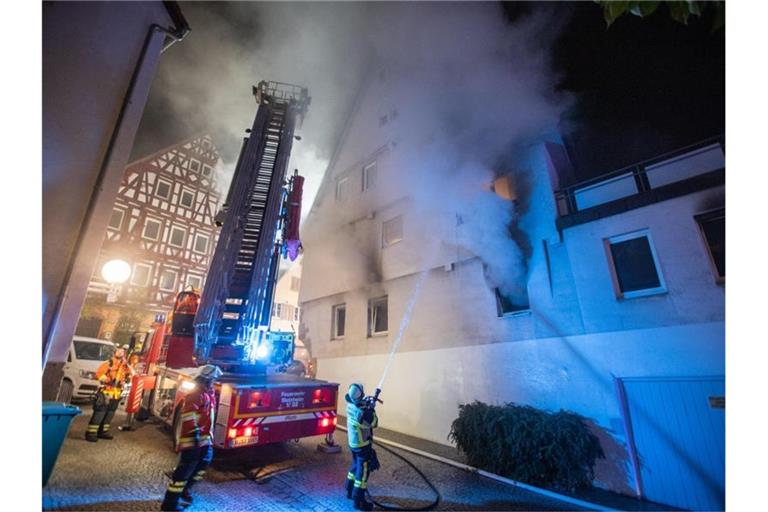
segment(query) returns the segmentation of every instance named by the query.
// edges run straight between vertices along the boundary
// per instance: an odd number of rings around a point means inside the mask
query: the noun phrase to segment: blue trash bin
[[[76,415],[81,414],[81,410],[77,407],[57,402],[43,402],[42,407],[43,414],[42,423],[43,472],[43,487],[47,484],[60,451],[61,447],[69,429],[72,420]]]

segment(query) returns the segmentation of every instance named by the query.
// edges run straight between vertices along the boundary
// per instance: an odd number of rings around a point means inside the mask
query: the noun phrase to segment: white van
[[[98,389],[99,384],[95,377],[95,373],[101,363],[111,358],[116,348],[114,343],[104,340],[75,336],[69,350],[69,354],[64,369],[64,375],[59,392],[58,401],[68,403],[77,399],[90,399]]]

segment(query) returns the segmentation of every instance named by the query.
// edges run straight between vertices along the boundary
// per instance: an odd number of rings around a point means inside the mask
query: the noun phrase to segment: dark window
[[[204,165],[203,166],[203,170],[202,172],[203,176],[208,177],[211,175],[212,168],[210,166]]]
[[[200,164],[199,162],[195,160],[191,160],[190,163],[190,169],[195,172],[198,172],[200,168]]]
[[[144,239],[145,238],[153,240],[158,240],[160,235],[161,223],[158,221],[150,219],[146,219],[144,230],[142,235]]]
[[[333,306],[332,311],[332,338],[343,338],[345,333],[345,321],[346,307],[344,303],[339,305]]]
[[[77,359],[99,361],[104,361],[110,358],[113,354],[115,350],[114,345],[101,343],[78,341],[74,341],[74,346]]]
[[[113,209],[112,215],[111,215],[109,223],[109,227],[115,229],[119,230],[122,224],[124,213],[121,209]]]
[[[166,182],[158,180],[155,190],[155,195],[159,196],[166,199],[169,198],[171,191],[171,185]]]
[[[170,245],[178,247],[183,247],[184,243],[184,240],[186,233],[183,228],[173,227],[171,230],[171,235],[169,241]]]
[[[149,266],[141,264],[137,264],[134,269],[133,277],[132,278],[131,283],[141,286],[146,286],[148,283],[150,275],[152,268]]]
[[[387,297],[386,296],[379,298],[370,300],[368,307],[368,336],[387,333],[388,329],[388,308]]]
[[[194,195],[192,192],[184,190],[182,193],[180,200],[181,205],[185,206],[186,207],[192,207],[192,206],[194,202]]]
[[[166,270],[161,274],[159,287],[160,285],[160,289],[172,291],[175,289],[177,274],[175,271]]]
[[[504,315],[522,311],[526,311],[530,309],[528,302],[524,304],[519,304],[516,302],[522,302],[519,300],[515,301],[505,294],[502,294],[498,287],[494,289],[497,307],[497,313],[499,317]]]
[[[194,250],[195,252],[203,254],[207,252],[209,239],[206,235],[198,234],[195,239]]]
[[[664,291],[656,261],[649,238],[646,234],[633,234],[614,238],[609,240],[609,247],[619,294],[622,298]]]
[[[696,216],[695,218],[699,225],[709,250],[709,256],[718,280],[720,282],[724,281],[725,277],[725,210],[721,209],[716,211]]]

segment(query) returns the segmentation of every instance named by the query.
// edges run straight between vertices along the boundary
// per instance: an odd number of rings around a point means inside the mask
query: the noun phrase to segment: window
[[[695,217],[707,246],[709,258],[718,283],[723,283],[725,279],[725,208],[718,210],[695,216]]]
[[[211,149],[210,148],[210,141],[206,139],[205,138],[202,142],[202,145],[205,150]]]
[[[197,290],[201,290],[202,288],[202,277],[193,275],[189,275],[188,274],[186,283],[187,285],[192,287]]]
[[[212,169],[211,167],[207,165],[203,165],[202,175],[206,177],[208,177],[211,175]]]
[[[155,187],[155,195],[161,197],[165,199],[169,199],[171,192],[171,184],[167,182],[161,180],[157,180]]]
[[[344,337],[345,333],[345,327],[346,305],[345,303],[341,304],[335,305],[332,308],[332,339],[340,339]]]
[[[336,202],[344,202],[347,198],[348,193],[347,192],[348,187],[349,179],[348,177],[344,177],[337,180],[336,185]]]
[[[196,160],[192,159],[191,158],[189,165],[190,169],[195,172],[199,172],[200,168],[200,162]]]
[[[363,191],[368,190],[374,187],[376,183],[376,177],[377,167],[376,162],[372,162],[363,168]]]
[[[188,208],[192,207],[194,203],[194,193],[187,190],[183,190],[180,199],[180,204]]]
[[[278,317],[278,318],[281,317],[282,311],[282,303],[276,303],[275,306],[273,316]]]
[[[368,309],[368,336],[381,335],[388,333],[388,311],[387,296],[386,296],[369,300]]]
[[[123,210],[115,208],[112,213],[110,219],[108,226],[114,229],[119,230],[122,224],[124,214]]]
[[[382,247],[387,247],[395,244],[403,239],[402,216],[399,216],[382,223]]]
[[[295,307],[294,310],[294,315],[293,320],[295,321],[299,321],[299,313],[300,309],[299,307]]]
[[[521,301],[516,301],[501,292],[499,288],[494,289],[497,307],[497,315],[500,317],[507,315],[524,311],[528,311],[530,307],[527,300],[525,300],[525,304],[516,304]]]
[[[171,229],[171,233],[169,241],[169,244],[176,247],[183,247],[186,235],[186,231],[182,228],[174,225]]]
[[[158,240],[160,237],[160,235],[162,224],[161,222],[150,218],[145,219],[145,224],[142,236],[143,238],[153,240]]]
[[[300,287],[300,278],[298,277],[292,276],[291,279],[290,290],[293,291],[299,291]]]
[[[209,240],[208,236],[201,234],[196,234],[195,241],[193,251],[202,254],[204,254],[207,252]]]
[[[132,274],[131,283],[139,286],[147,286],[153,268],[149,265],[138,263],[134,267],[133,276]]]
[[[110,358],[111,358],[116,348],[115,346],[109,343],[100,343],[80,341],[74,341],[74,346],[77,359],[81,360],[96,361],[105,361]]]
[[[613,279],[616,292],[618,298],[629,298],[666,292],[666,288],[659,270],[659,264],[651,243],[650,233],[643,231],[610,238],[606,240],[608,255],[613,271]]]
[[[177,276],[177,272],[170,270],[164,270],[160,277],[160,282],[159,287],[163,290],[174,291],[176,283]]]

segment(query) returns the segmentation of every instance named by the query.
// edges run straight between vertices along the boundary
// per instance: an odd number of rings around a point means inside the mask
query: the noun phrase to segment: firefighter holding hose
[[[352,455],[352,465],[348,471],[346,483],[347,498],[353,499],[355,509],[369,511],[373,509],[373,503],[369,501],[366,496],[367,484],[370,473],[380,467],[375,451],[372,446],[373,436],[372,429],[378,426],[378,420],[375,410],[376,397],[366,397],[362,384],[352,383],[345,397],[347,408],[348,443]]]
[[[194,379],[194,386],[185,397],[181,412],[181,432],[177,448],[180,453],[179,460],[171,476],[161,507],[161,511],[178,511],[183,510],[178,501],[182,499],[189,505],[192,501],[190,490],[195,483],[203,479],[205,472],[213,457],[213,428],[215,419],[216,401],[214,383],[223,373],[217,365],[203,365]]]
[[[113,439],[110,429],[110,423],[119,404],[124,384],[130,381],[132,371],[126,359],[124,348],[117,348],[111,358],[100,365],[95,375],[101,386],[94,397],[93,413],[88,425],[85,437],[86,441],[96,442],[100,439]]]

